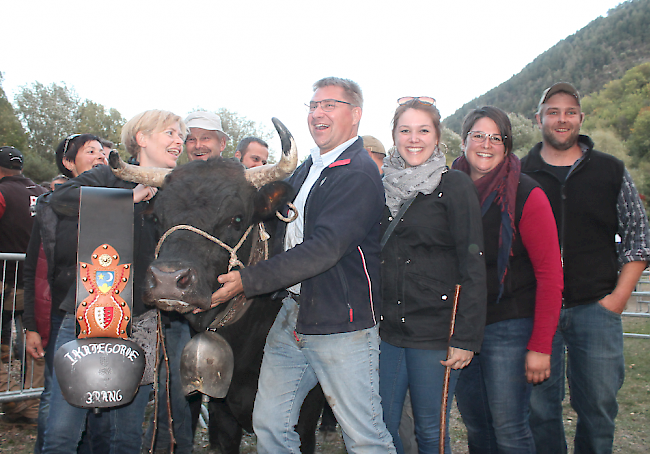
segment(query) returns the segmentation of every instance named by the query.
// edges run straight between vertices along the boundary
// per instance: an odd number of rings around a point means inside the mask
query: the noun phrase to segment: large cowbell
[[[124,405],[132,401],[137,391],[144,372],[145,364],[144,350],[128,339],[132,314],[132,274],[131,266],[133,262],[133,198],[131,190],[110,188],[82,187],[80,193],[76,307],[75,315],[78,325],[78,339],[65,344],[55,353],[54,366],[64,399],[72,405],[85,408],[111,407]]]
[[[186,394],[198,392],[217,398],[222,398],[226,396],[231,382],[234,366],[234,355],[231,347],[222,336],[213,331],[204,331],[191,339],[184,348],[181,357],[180,371],[182,391]]]
[[[55,371],[63,397],[71,405],[84,408],[104,408],[124,405],[132,401],[137,391],[144,372],[145,364],[145,353],[138,345],[131,341],[118,338],[86,338],[68,342],[58,349],[55,355],[54,364]]]

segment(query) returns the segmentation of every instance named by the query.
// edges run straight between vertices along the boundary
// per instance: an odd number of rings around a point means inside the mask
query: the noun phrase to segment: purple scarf
[[[497,269],[500,285],[497,303],[502,295],[509,257],[511,253],[512,242],[515,231],[515,215],[516,195],[519,182],[521,167],[519,159],[516,155],[509,153],[500,164],[491,171],[474,182],[478,191],[482,217],[494,202],[499,206],[501,213],[501,225],[499,237],[499,245],[497,261]],[[466,157],[462,155],[452,163],[452,168],[463,171],[469,175],[471,171]]]

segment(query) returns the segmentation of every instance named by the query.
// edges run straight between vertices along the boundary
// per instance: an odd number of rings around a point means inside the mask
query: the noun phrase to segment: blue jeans
[[[382,340],[380,359],[380,392],[386,425],[394,440],[397,453],[401,454],[405,452],[398,433],[406,392],[410,390],[417,442],[420,454],[434,454],[439,452],[440,415],[445,368],[439,363],[446,359],[447,350],[430,350],[396,347]],[[447,412],[447,423],[459,371],[453,369],[450,376]],[[445,453],[451,454],[448,430],[445,436]]]
[[[191,338],[190,334],[189,325],[186,320],[178,318],[171,321],[170,325],[164,328],[165,343],[170,366],[170,391],[174,436],[176,443],[174,452],[178,454],[190,454],[193,449],[193,441],[192,420],[189,403],[181,388],[180,379],[180,363],[182,351]],[[156,435],[156,450],[168,450],[170,443],[167,403],[166,383],[167,375],[165,364],[161,357],[161,363],[159,379],[158,408],[158,423]],[[145,436],[145,447],[149,449],[153,432],[153,412],[149,427]]]
[[[528,351],[526,347],[532,333],[533,325],[533,317],[501,321],[486,326],[481,351],[466,368],[461,371],[456,390],[456,396],[458,407],[468,432],[468,444],[470,453],[498,454],[535,454],[535,446],[528,419],[530,395],[532,390],[532,385],[527,383],[525,373],[525,360]]]
[[[569,385],[571,405],[578,414],[574,444],[576,454],[591,453],[612,453],[613,442],[618,405],[616,395],[623,383],[625,372],[621,316],[602,307],[599,302],[566,309],[562,309],[558,329],[554,337],[551,364],[551,377],[542,384],[534,386],[530,404],[530,423],[538,453],[567,453],[567,447],[562,418],[562,403],[564,392],[565,346],[568,358],[566,373]]]
[[[60,311],[53,309],[51,314],[50,323],[50,335],[48,343],[45,349],[44,390],[41,395],[39,404],[38,419],[37,436],[34,448],[34,454],[40,454],[43,448],[44,434],[48,416],[49,410],[52,381],[53,362],[56,351],[55,347],[59,329],[63,319]]]
[[[67,454],[76,452],[83,432],[86,426],[86,420],[89,410],[72,406],[65,401],[62,395],[55,371],[53,370],[49,413],[45,430],[43,454]],[[148,402],[151,385],[141,386],[133,401],[125,406],[114,408],[101,417],[110,417],[110,426],[111,454],[140,454],[142,442],[142,427],[145,408]],[[73,315],[67,314],[63,320],[56,341],[56,350],[64,344],[75,339],[75,320]]]
[[[324,335],[304,335],[295,333],[298,306],[292,298],[285,298],[281,309],[267,337],[253,415],[253,424],[257,439],[258,453],[299,453],[300,440],[295,430],[303,400],[311,389],[319,382],[342,430],[347,450],[351,453],[396,453],[383,420],[379,389],[378,365],[379,361],[379,343],[377,327],[352,332]]]

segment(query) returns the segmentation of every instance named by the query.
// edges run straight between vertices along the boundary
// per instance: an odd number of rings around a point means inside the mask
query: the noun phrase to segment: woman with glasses
[[[535,447],[528,421],[528,408],[532,385],[546,380],[550,374],[550,358],[553,336],[556,330],[561,304],[563,281],[556,225],[549,201],[541,188],[529,177],[520,173],[520,161],[512,152],[512,136],[511,125],[506,113],[492,105],[473,110],[466,116],[462,128],[462,156],[456,159],[452,167],[468,174],[477,188],[481,205],[487,273],[488,303],[486,326],[480,355],[461,373],[456,389],[458,406],[468,431],[468,444],[471,453],[535,453]]]
[[[386,204],[382,224],[383,237],[382,264],[382,314],[380,328],[380,391],[385,420],[399,454],[405,452],[398,431],[405,395],[410,390],[418,446],[421,454],[438,452],[441,399],[446,366],[452,369],[448,391],[452,396],[460,370],[469,364],[480,348],[485,320],[486,300],[485,265],[483,255],[483,237],[480,211],[476,190],[470,178],[462,172],[448,169],[439,146],[441,132],[440,117],[433,98],[424,97],[400,99],[393,118],[393,136],[395,151],[385,158],[383,167]],[[454,334],[448,343],[455,287],[458,283],[462,286]],[[449,438],[447,434],[445,452],[450,453]],[[448,344],[451,353],[447,360]]]
[[[140,454],[144,413],[153,379],[151,367],[154,363],[156,338],[154,329],[150,331],[140,327],[152,321],[155,326],[155,311],[147,309],[142,300],[143,283],[146,269],[153,258],[158,237],[149,204],[156,194],[156,189],[121,180],[114,176],[110,167],[97,166],[78,175],[52,192],[47,201],[54,214],[61,220],[56,232],[55,259],[70,266],[65,277],[70,282],[71,290],[56,307],[65,314],[56,338],[51,339],[55,349],[76,338],[75,301],[77,249],[76,245],[77,227],[62,232],[61,223],[66,219],[70,221],[78,219],[80,187],[87,186],[132,189],[134,202],[133,281],[132,338],[136,338],[146,354],[147,367],[144,378],[133,401],[126,405],[110,409],[102,418],[109,418],[110,453]],[[181,118],[168,111],[152,110],[141,113],[126,123],[122,129],[122,142],[130,154],[141,166],[152,167],[173,168],[182,150],[186,127]],[[63,399],[55,371],[53,375],[49,414],[44,435],[43,453],[75,453],[85,427],[89,410],[72,406]],[[63,153],[63,163],[68,155],[69,151]],[[74,147],[76,138],[70,140]]]

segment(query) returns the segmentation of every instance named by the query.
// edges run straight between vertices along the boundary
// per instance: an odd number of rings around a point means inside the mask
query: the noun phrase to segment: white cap
[[[218,131],[228,137],[228,135],[223,131],[220,117],[216,113],[205,111],[196,111],[189,114],[184,121],[188,128],[199,128],[207,130]]]

